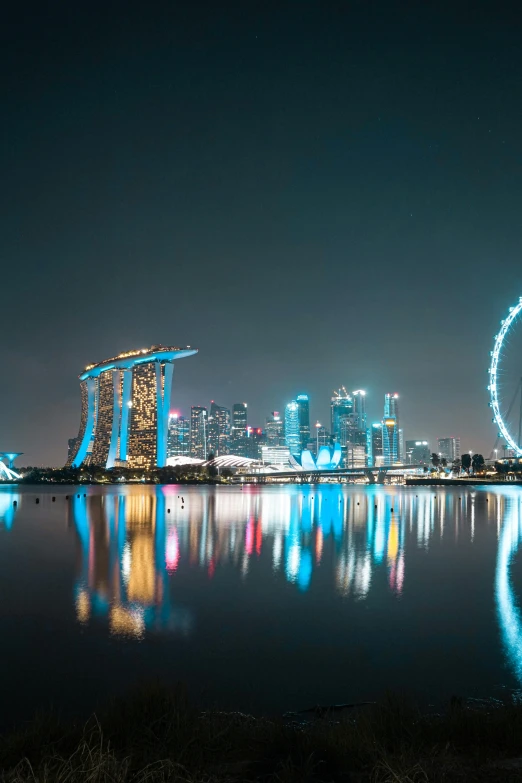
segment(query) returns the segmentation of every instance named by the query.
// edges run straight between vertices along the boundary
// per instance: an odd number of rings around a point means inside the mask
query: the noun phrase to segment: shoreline
[[[168,688],[156,685],[135,691],[112,701],[89,719],[61,721],[57,714],[39,715],[15,729],[0,734],[0,774],[3,781],[82,781],[86,779],[114,783],[165,783],[171,781],[198,783],[230,783],[244,781],[329,783],[355,781],[363,783],[446,781],[507,781],[521,778],[522,761],[519,757],[522,740],[522,705],[516,702],[476,701],[453,697],[443,711],[424,712],[403,697],[391,694],[380,702],[319,707],[274,718],[211,709],[203,710],[191,706],[183,686]]]

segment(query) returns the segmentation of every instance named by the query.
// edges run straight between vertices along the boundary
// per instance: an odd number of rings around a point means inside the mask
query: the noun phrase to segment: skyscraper
[[[349,417],[353,414],[353,400],[344,386],[338,390],[333,392],[331,399],[331,432],[333,440],[342,443],[342,439],[346,440]]]
[[[398,432],[396,420],[394,417],[388,417],[383,420],[382,427],[383,459],[383,465],[392,465],[398,462]]]
[[[247,423],[247,403],[237,403],[233,405],[232,414],[231,445],[231,452],[237,456],[246,456]]]
[[[285,414],[285,442],[291,454],[295,457],[300,455],[301,451],[301,437],[300,432],[299,409],[297,401],[293,400],[286,405]]]
[[[190,454],[190,421],[184,417],[175,412],[171,412],[169,416],[168,435],[167,457],[185,456]]]
[[[168,420],[174,361],[195,354],[196,350],[157,345],[147,349],[129,351],[96,364],[89,365],[80,376],[82,406],[80,428],[76,445],[67,462],[76,468],[85,463],[99,465],[108,468],[118,465],[140,468],[162,467],[166,464],[167,452]]]
[[[208,421],[208,454],[212,453],[216,456],[221,456],[229,453],[230,445],[230,410],[222,406],[217,405],[214,401],[211,402],[210,415]]]
[[[266,440],[262,429],[248,426],[247,429],[246,450],[245,457],[252,459],[260,459],[262,446],[265,445]]]
[[[370,466],[377,467],[383,464],[383,426],[382,422],[372,423],[372,427],[368,431],[368,462]]]
[[[190,456],[200,459],[207,459],[208,449],[208,412],[206,407],[198,406],[191,406],[190,437],[191,442],[190,451]]]
[[[300,437],[301,449],[307,449],[310,439],[310,426],[309,403],[308,395],[304,394],[298,394],[296,400],[299,411],[299,421]]]
[[[450,462],[461,457],[461,452],[460,437],[451,436],[444,438],[438,438],[438,448],[439,456],[446,458],[448,462]]]
[[[397,444],[395,452],[395,462],[402,462],[404,456],[401,450],[401,442],[403,439],[400,430],[401,429],[399,413],[399,395],[396,393],[385,393],[384,414],[384,420],[394,419],[396,427],[396,437],[395,439]],[[383,432],[383,445],[384,443],[384,430]]]
[[[353,392],[353,417],[355,428],[359,431],[366,432],[367,427],[366,404],[366,391],[362,390],[357,390]]]
[[[270,416],[266,420],[265,430],[267,445],[270,446],[285,446],[284,431],[284,424],[279,412],[273,411]]]

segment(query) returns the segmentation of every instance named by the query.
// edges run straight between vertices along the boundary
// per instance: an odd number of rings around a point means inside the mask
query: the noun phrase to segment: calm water
[[[318,487],[94,487],[77,489],[71,501],[64,498],[72,489],[0,488],[0,721],[19,719],[52,702],[64,710],[93,709],[99,700],[146,680],[185,681],[195,701],[255,711],[285,711],[315,704],[378,698],[387,688],[411,691],[423,700],[439,700],[455,694],[499,697],[522,683],[522,624],[517,597],[522,594],[522,563],[518,551],[522,535],[522,493],[518,488],[464,489],[324,486]]]

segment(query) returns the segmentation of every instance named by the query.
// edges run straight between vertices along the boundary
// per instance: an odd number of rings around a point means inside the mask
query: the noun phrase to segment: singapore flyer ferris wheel
[[[501,328],[495,339],[489,371],[489,380],[490,404],[494,416],[493,420],[498,426],[498,438],[505,440],[505,447],[513,452],[514,456],[522,456],[522,296],[518,303],[509,309],[508,317],[501,321]]]

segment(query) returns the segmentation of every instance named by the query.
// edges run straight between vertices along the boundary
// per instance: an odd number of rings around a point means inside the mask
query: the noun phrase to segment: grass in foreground
[[[133,694],[81,726],[63,725],[53,716],[36,718],[25,729],[0,737],[0,780],[4,783],[144,783],[234,783],[238,781],[272,781],[279,783],[315,783],[331,781],[422,783],[426,781],[521,781],[522,775],[522,706],[512,705],[470,707],[455,700],[442,715],[425,715],[404,701],[391,697],[381,704],[325,714],[309,723],[268,720],[236,713],[200,712],[190,707],[183,691],[156,688]]]

